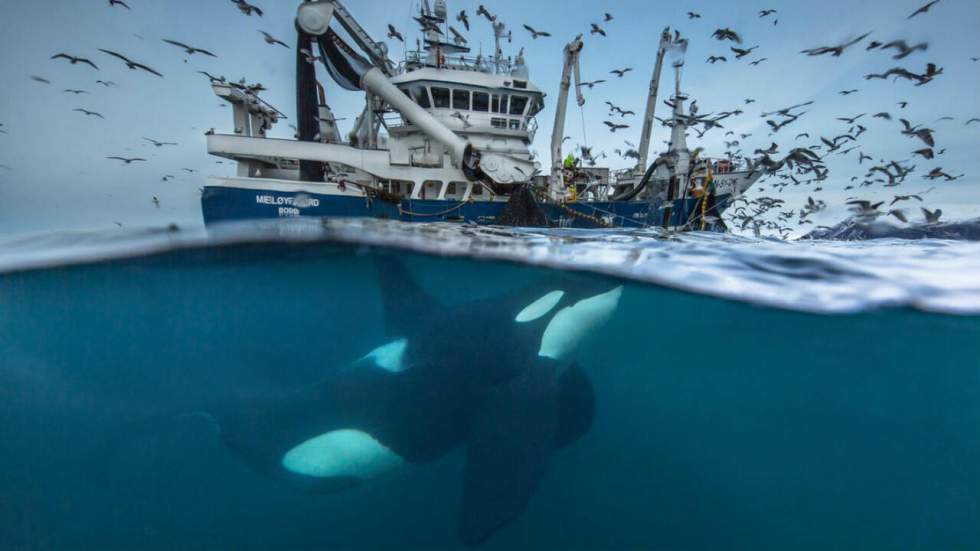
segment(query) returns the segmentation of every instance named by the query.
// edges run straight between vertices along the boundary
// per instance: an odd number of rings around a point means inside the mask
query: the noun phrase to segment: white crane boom
[[[648,97],[644,117],[639,149],[639,159],[637,167],[637,171],[641,174],[646,171],[653,126],[655,119],[655,110],[658,98],[659,87],[664,57],[672,43],[671,36],[671,31],[668,26],[663,31],[654,69],[651,79]]]
[[[371,97],[379,98],[419,129],[424,135],[448,149],[452,166],[459,169],[469,181],[484,181],[496,193],[503,193],[515,186],[531,181],[538,170],[531,160],[490,150],[478,151],[468,141],[457,134],[410,98],[391,82],[387,57],[378,62],[379,46],[373,42],[337,0],[317,0],[303,3],[299,8],[297,21],[301,29],[318,40],[325,58],[331,58],[336,70]],[[333,16],[340,17],[343,25],[371,59],[365,61],[329,28]],[[371,110],[369,105],[363,123],[368,124],[368,139],[371,131]]]
[[[585,104],[585,99],[582,95],[579,58],[584,45],[581,35],[564,47],[564,64],[559,93],[557,98],[556,113],[551,145],[552,169],[550,184],[550,190],[553,197],[559,195],[564,188],[563,175],[562,143],[563,139],[569,91],[573,74],[576,87],[577,102],[580,107]]]

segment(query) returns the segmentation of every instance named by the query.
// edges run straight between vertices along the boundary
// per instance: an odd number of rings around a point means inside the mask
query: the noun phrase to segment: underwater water
[[[334,549],[463,549],[457,531],[465,457],[460,450],[339,494],[302,491],[249,469],[199,415],[178,415],[137,434],[130,429],[141,420],[168,412],[191,412],[234,396],[291,391],[314,383],[384,343],[385,312],[376,265],[379,258],[396,259],[443,305],[462,305],[575,271],[582,286],[624,287],[619,306],[606,324],[581,340],[576,358],[595,389],[595,419],[581,439],[552,455],[525,511],[483,543],[483,549],[976,549],[980,547],[980,256],[976,244],[941,241],[789,244],[707,235],[664,238],[653,234],[610,233],[594,239],[574,232],[528,235],[438,226],[407,229],[371,222],[321,226],[298,222],[200,235],[167,232],[32,239],[9,245],[0,263],[0,548],[5,550]],[[459,325],[441,338],[477,333],[487,341],[486,354],[509,345],[493,339],[504,328]],[[105,441],[124,440],[107,454]]]

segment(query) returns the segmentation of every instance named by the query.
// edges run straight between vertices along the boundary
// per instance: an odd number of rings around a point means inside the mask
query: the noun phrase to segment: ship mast
[[[689,180],[690,160],[690,153],[686,142],[687,120],[684,110],[684,102],[687,98],[681,91],[681,71],[684,65],[682,61],[677,61],[674,65],[676,77],[673,105],[672,133],[668,153],[673,165],[666,196],[666,205],[663,211],[662,225],[665,230],[670,227],[673,214],[673,204],[682,188],[686,189]]]
[[[497,74],[501,74],[503,71],[503,52],[501,43],[504,38],[510,38],[510,33],[505,34],[506,26],[502,21],[494,20],[492,24],[495,36],[495,69]]]

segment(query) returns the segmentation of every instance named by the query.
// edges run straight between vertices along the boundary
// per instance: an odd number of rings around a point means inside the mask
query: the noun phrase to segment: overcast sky
[[[932,162],[915,157],[916,172],[901,188],[843,191],[853,176],[863,176],[870,162],[858,167],[856,153],[827,160],[832,174],[816,195],[833,205],[826,217],[842,217],[840,205],[847,196],[882,197],[936,188],[926,199],[954,216],[980,216],[979,124],[963,124],[980,114],[980,64],[970,59],[980,56],[980,1],[941,0],[928,13],[906,20],[923,0],[790,2],[674,1],[627,0],[600,4],[585,0],[502,0],[484,3],[514,30],[510,55],[523,45],[533,81],[549,94],[548,108],[538,116],[541,129],[533,146],[546,166],[564,43],[585,31],[586,45],[582,58],[583,78],[610,80],[588,91],[584,119],[572,102],[565,131],[576,145],[586,143],[607,154],[614,169],[629,165],[612,151],[640,138],[638,117],[625,120],[633,128],[611,135],[605,127],[607,100],[641,114],[661,29],[670,25],[691,40],[682,85],[705,113],[742,108],[746,113],[689,144],[717,157],[725,151],[726,130],[753,135],[740,143],[746,153],[776,141],[783,151],[847,132],[848,126],[835,118],[865,113],[861,150],[877,159],[905,161],[923,144],[900,134],[899,116],[936,130],[937,150],[947,150]],[[270,89],[262,96],[294,119],[293,52],[264,42],[258,30],[265,30],[293,45],[296,1],[256,0],[266,16],[244,17],[229,0],[126,0],[132,10],[109,6],[106,0],[4,0],[0,22],[0,131],[0,176],[0,236],[68,229],[100,229],[123,225],[201,224],[199,190],[208,175],[231,174],[232,167],[206,155],[204,130],[232,131],[231,116],[197,70],[260,82]],[[388,22],[394,24],[414,44],[413,2],[401,0],[347,1],[346,6],[377,39],[384,39]],[[942,76],[919,88],[906,81],[865,81],[864,75],[900,65],[921,74],[929,61],[944,68]],[[363,104],[362,96],[325,81],[331,104],[346,133]],[[478,1],[448,2],[452,13],[465,8],[471,17],[470,46],[492,54],[491,25],[475,15]],[[771,137],[761,112],[813,100],[805,117]],[[929,49],[895,62],[889,53],[864,50],[870,40],[887,41],[929,42]],[[841,43],[871,30],[872,36],[839,58],[801,56],[801,49]],[[711,39],[713,30],[726,26],[742,34],[746,47],[760,46],[751,56],[735,62],[729,43]],[[128,69],[120,62],[98,51],[99,47],[119,51],[164,73],[164,78]],[[752,194],[783,197],[794,207],[814,193],[812,188],[791,188],[780,194],[762,182]],[[216,52],[219,58],[187,57],[179,50],[160,41],[166,37]],[[955,182],[922,180],[922,173],[941,166],[947,173],[966,176]],[[601,22],[604,10],[614,14],[605,38],[587,34],[590,22]],[[91,58],[100,70],[48,58],[59,52]],[[104,158],[113,155],[146,157],[150,162],[128,166]],[[661,152],[670,130],[657,127],[651,155]],[[532,42],[522,23],[554,34]],[[154,148],[141,138],[180,143],[177,147]],[[292,137],[287,121],[271,132],[276,137]],[[620,80],[608,72],[625,66],[636,69]],[[405,55],[401,42],[389,43],[394,60]],[[104,120],[71,111],[78,107],[104,114]],[[728,63],[706,64],[708,55],[727,55]],[[673,75],[666,74],[661,99],[673,89]],[[870,118],[879,110],[891,113],[895,121]],[[764,7],[779,11],[765,19],[757,16]],[[95,83],[100,79],[118,83],[109,89]],[[51,81],[50,86],[32,80],[32,74]],[[801,132],[809,132],[813,139],[793,140]],[[860,92],[844,97],[837,92],[859,88]],[[688,10],[702,14],[701,19],[688,19]],[[70,88],[89,92],[77,95],[62,92]],[[658,116],[669,110],[660,102]],[[748,62],[769,58],[755,67]]]

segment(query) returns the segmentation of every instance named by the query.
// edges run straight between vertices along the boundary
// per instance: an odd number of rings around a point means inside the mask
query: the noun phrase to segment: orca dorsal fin
[[[393,255],[381,255],[376,260],[376,264],[380,286],[386,336],[390,338],[409,337],[418,327],[420,321],[438,314],[444,310],[443,306],[421,287],[402,262]]]

